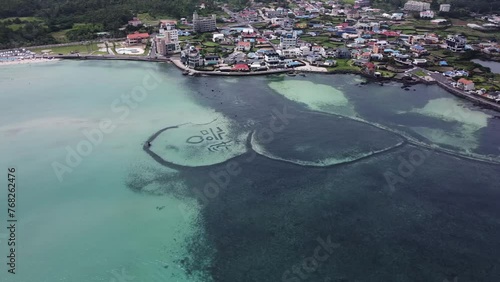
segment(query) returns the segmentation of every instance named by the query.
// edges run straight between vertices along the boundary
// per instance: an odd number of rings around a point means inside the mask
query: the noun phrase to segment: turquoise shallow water
[[[348,75],[310,75],[306,78],[281,76],[235,78],[185,77],[171,66],[154,63],[62,61],[35,65],[22,65],[0,68],[0,168],[15,166],[18,171],[17,212],[18,220],[17,275],[0,275],[1,281],[270,281],[440,281],[458,276],[460,281],[498,281],[500,242],[499,178],[497,162],[500,156],[500,124],[496,113],[483,110],[456,98],[434,86],[414,86],[411,91],[403,91],[398,84],[360,86],[361,78]],[[303,262],[318,246],[318,237],[334,241],[336,250],[317,266],[303,268]],[[0,232],[0,264],[5,265],[5,233]],[[400,163],[411,158],[418,163],[410,169]],[[149,150],[144,150],[144,142],[156,133]],[[83,152],[80,159],[68,155],[68,150]],[[5,223],[6,213],[0,211],[0,225]],[[1,191],[0,203],[6,203],[6,193]],[[100,139],[97,129],[105,132]]]
[[[179,261],[187,257],[184,240],[198,233],[194,216],[190,218],[183,215],[177,207],[179,200],[171,196],[156,197],[135,193],[125,187],[131,173],[138,168],[175,174],[175,171],[160,166],[141,150],[142,144],[150,134],[164,125],[217,117],[213,111],[200,107],[193,103],[175,81],[183,77],[169,77],[160,64],[71,62],[26,66],[16,66],[0,69],[2,90],[1,101],[0,149],[2,167],[15,166],[18,171],[17,217],[21,220],[18,224],[18,272],[15,276],[1,275],[9,281],[110,281],[123,271],[144,281],[153,276],[169,278],[173,281],[188,281]],[[97,145],[69,172],[63,172],[60,182],[52,166],[55,161],[66,166],[67,146],[76,151],[79,143],[86,139],[83,130],[97,130],[101,121],[110,119],[115,130],[103,135],[102,141]],[[135,87],[141,85],[149,71],[157,77],[156,86],[148,91],[145,100],[130,105],[120,102],[116,104],[115,111],[110,107],[124,94],[131,93]],[[197,205],[193,200],[189,207],[195,211]],[[2,254],[6,253],[6,245],[2,244],[0,248]],[[7,194],[1,193],[2,206]],[[0,218],[4,222],[6,214],[2,211]],[[158,211],[157,206],[166,208]]]

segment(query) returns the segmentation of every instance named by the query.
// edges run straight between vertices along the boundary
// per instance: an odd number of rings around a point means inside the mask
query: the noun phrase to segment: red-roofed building
[[[241,41],[237,43],[236,50],[239,51],[247,51],[247,52],[251,50],[251,42],[245,42]]]
[[[166,29],[170,29],[175,28],[176,24],[177,26],[177,21],[175,20],[160,20],[160,28]]]
[[[268,41],[264,38],[257,38],[257,44],[266,44],[267,42]]]
[[[242,33],[241,35],[242,41],[251,42],[255,42],[258,36],[258,34],[256,33]]]
[[[400,34],[398,32],[392,31],[385,31],[380,34],[382,34],[388,37],[399,37]]]
[[[235,64],[231,70],[234,71],[248,71],[250,70],[248,65],[246,64],[236,64],[236,66]]]
[[[368,62],[364,64],[364,69],[366,73],[370,75],[374,75],[376,69],[376,65],[370,62]]]
[[[465,79],[466,78],[460,78],[457,82],[457,88],[459,88],[467,91],[470,90],[474,90],[475,86],[473,81]]]
[[[149,38],[149,34],[147,33],[143,33],[135,32],[135,33],[127,35],[127,44],[131,45],[132,44],[139,44],[147,42],[147,41]]]

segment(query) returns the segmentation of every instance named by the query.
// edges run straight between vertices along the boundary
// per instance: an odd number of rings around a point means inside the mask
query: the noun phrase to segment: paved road
[[[151,58],[155,58],[156,56],[156,48],[155,44],[156,44],[154,40],[151,40],[151,43],[149,57]]]
[[[500,110],[500,104],[482,97],[475,94],[472,94],[454,87],[452,85],[453,80],[445,76],[441,73],[437,73],[421,68],[416,67],[411,71],[412,73],[422,71],[426,73],[438,83],[438,85],[452,93],[456,95],[481,104],[486,105],[498,111]]]

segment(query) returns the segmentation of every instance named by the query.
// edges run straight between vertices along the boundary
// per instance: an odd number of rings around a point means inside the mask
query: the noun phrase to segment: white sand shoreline
[[[25,64],[37,63],[52,62],[58,61],[61,59],[53,59],[39,58],[35,58],[33,59],[22,59],[10,61],[0,61],[0,66],[14,65]]]

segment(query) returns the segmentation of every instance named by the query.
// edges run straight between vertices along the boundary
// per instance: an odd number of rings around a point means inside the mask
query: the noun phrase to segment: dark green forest
[[[153,15],[168,15],[174,18],[186,17],[190,16],[200,1],[194,0],[90,0],[4,0],[0,8],[0,19],[15,18],[0,22],[0,49],[20,46],[50,44],[56,41],[49,33],[73,28],[74,23],[89,23],[90,30],[81,30],[69,34],[70,40],[78,40],[93,39],[88,37],[98,31],[105,31],[110,32],[112,36],[123,36],[125,32],[117,30],[121,27],[137,13],[149,13]],[[9,28],[17,18],[34,17],[41,20],[27,22],[17,19],[20,28],[16,29]],[[214,1],[204,1],[209,9],[215,7]]]

